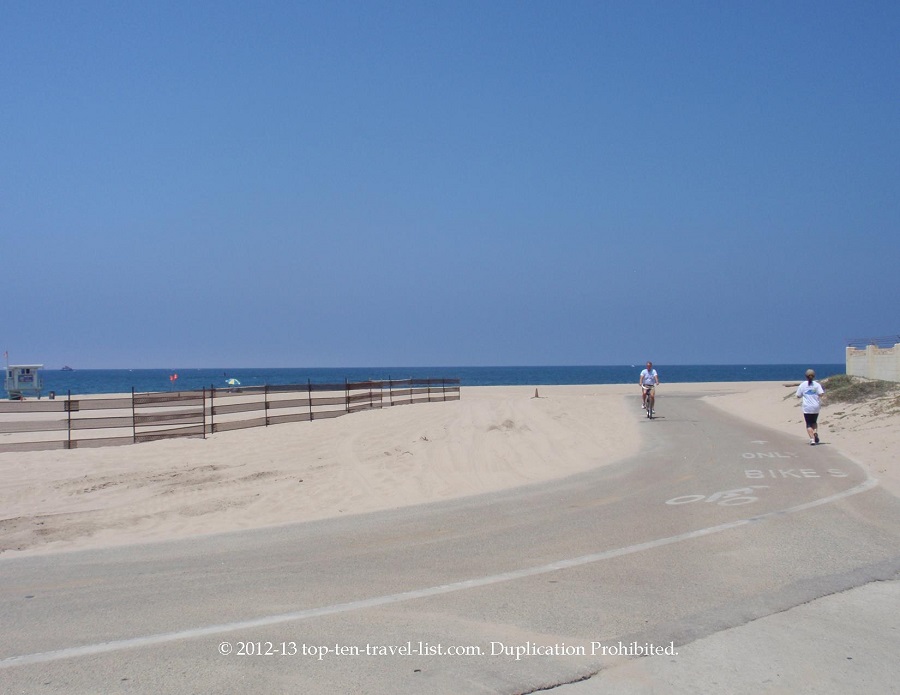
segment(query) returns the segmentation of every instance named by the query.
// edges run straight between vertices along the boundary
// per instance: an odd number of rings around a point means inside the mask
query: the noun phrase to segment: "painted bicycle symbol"
[[[686,495],[673,498],[666,501],[667,505],[678,505],[704,501],[708,503],[715,503],[722,506],[736,506],[756,502],[759,498],[754,494],[754,490],[770,487],[766,485],[752,485],[747,487],[724,491],[717,492],[709,496],[697,494],[693,495]]]

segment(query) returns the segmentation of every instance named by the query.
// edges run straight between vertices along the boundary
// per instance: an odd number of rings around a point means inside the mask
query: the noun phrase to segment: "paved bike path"
[[[641,421],[642,453],[627,461],[552,483],[417,508],[163,544],[0,561],[0,604],[5,628],[0,637],[0,687],[28,693],[40,680],[44,692],[94,692],[99,684],[126,683],[130,692],[219,692],[309,690],[320,692],[529,692],[609,671],[621,659],[595,654],[596,646],[630,642],[685,647],[710,636],[898,571],[900,507],[854,464],[826,445],[816,447],[725,415],[694,398],[671,396],[659,402],[658,419]],[[328,654],[225,655],[219,652],[221,644],[335,648]],[[360,652],[360,647],[405,647],[418,653]],[[438,649],[477,648],[481,651],[450,656]],[[542,653],[516,656],[527,644],[545,648]]]

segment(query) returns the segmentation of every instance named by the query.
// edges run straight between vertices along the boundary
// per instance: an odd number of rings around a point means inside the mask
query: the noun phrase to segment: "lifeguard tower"
[[[43,386],[42,381],[42,376],[39,370],[43,368],[43,365],[8,365],[6,369],[5,388],[10,400],[22,400],[26,394],[40,398]]]

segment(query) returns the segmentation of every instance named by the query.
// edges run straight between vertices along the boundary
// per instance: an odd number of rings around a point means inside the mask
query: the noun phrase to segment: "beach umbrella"
[[[228,378],[230,379],[226,379],[226,383],[231,386],[240,385],[240,381],[234,378]]]

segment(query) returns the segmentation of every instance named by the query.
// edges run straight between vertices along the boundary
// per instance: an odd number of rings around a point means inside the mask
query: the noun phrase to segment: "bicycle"
[[[642,387],[646,395],[646,408],[645,408],[648,419],[652,419],[653,418],[655,402],[655,385],[643,385]]]

